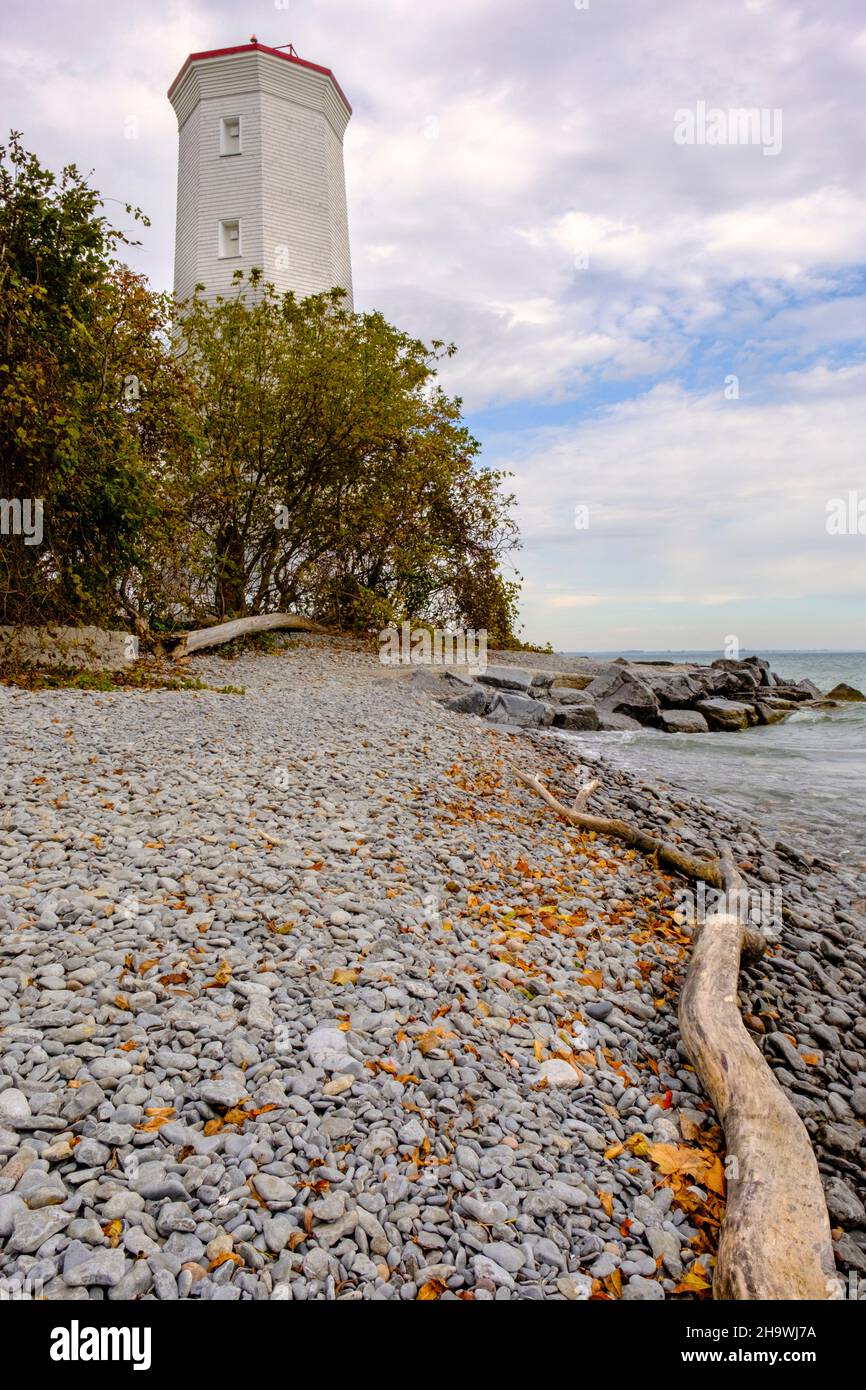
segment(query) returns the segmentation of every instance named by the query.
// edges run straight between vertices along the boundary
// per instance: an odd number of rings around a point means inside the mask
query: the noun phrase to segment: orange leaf
[[[595,969],[596,970],[587,971],[577,979],[579,984],[597,989],[601,989],[603,984],[603,976],[601,970]]]
[[[214,1258],[208,1265],[208,1272],[212,1271],[230,1261],[238,1265],[243,1265],[244,1261],[239,1255],[232,1251],[228,1251],[222,1253]]]
[[[438,1279],[434,1279],[429,1281],[422,1285],[418,1292],[416,1301],[433,1301],[439,1299],[446,1289],[446,1285]]]
[[[102,1225],[101,1229],[104,1235],[108,1238],[111,1248],[116,1248],[119,1242],[123,1228],[122,1220],[116,1219]]]

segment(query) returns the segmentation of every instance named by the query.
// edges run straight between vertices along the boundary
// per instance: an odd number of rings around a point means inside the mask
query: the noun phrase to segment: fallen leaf
[[[213,979],[202,987],[206,989],[215,988],[221,988],[227,985],[232,975],[232,969],[227,960],[223,958]]]
[[[583,975],[579,976],[577,981],[579,984],[597,989],[601,989],[603,984],[603,976],[601,970],[595,969],[596,970],[586,971]]]
[[[439,1299],[445,1291],[446,1285],[441,1281],[437,1279],[433,1279],[422,1285],[418,1292],[416,1301],[433,1301]]]
[[[232,1251],[226,1251],[216,1256],[208,1265],[208,1272],[215,1270],[227,1262],[232,1262],[238,1265],[243,1265],[244,1261],[238,1254]]]
[[[108,1239],[111,1248],[116,1248],[119,1242],[123,1229],[123,1224],[121,1220],[116,1219],[103,1224],[101,1228],[103,1233]]]

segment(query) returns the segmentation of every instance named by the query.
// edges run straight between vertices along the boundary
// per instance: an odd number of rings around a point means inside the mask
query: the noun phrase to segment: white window
[[[222,117],[220,127],[220,152],[221,156],[241,154],[241,117],[237,115]]]
[[[241,253],[241,223],[239,219],[228,219],[219,222],[218,247],[219,258],[239,257]]]

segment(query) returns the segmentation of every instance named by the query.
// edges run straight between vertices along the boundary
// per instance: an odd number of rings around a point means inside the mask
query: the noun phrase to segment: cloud
[[[142,206],[154,221],[133,258],[161,289],[171,287],[177,132],[165,91],[189,51],[243,42],[254,28],[264,43],[294,42],[300,54],[333,67],[355,108],[345,146],[357,305],[381,310],[411,332],[458,342],[461,351],[444,367],[445,384],[463,397],[490,462],[512,462],[517,469],[530,635],[564,641],[576,617],[622,633],[636,627],[705,634],[731,608],[752,603],[770,635],[809,611],[809,633],[818,638],[824,619],[849,622],[844,594],[863,590],[862,545],[828,546],[819,521],[823,494],[862,481],[862,364],[866,355],[866,123],[860,120],[866,47],[862,1],[737,0],[713,7],[688,0],[594,0],[582,11],[569,0],[469,0],[429,7],[412,0],[292,0],[287,9],[257,0],[242,11],[229,0],[153,0],[146,6],[5,0],[6,49],[0,64],[3,115],[50,164],[75,159],[110,197]],[[677,145],[676,112],[698,104],[782,111],[782,152],[767,159],[759,146]],[[590,531],[574,531],[574,505],[591,508]],[[724,400],[725,377],[739,377],[740,400]]]
[[[777,399],[752,405],[663,386],[569,427],[540,431],[494,453],[495,461],[512,468],[523,521],[524,550],[520,567],[527,577],[527,605],[534,631],[569,646],[569,609],[591,607],[594,645],[601,648],[611,613],[622,605],[657,610],[645,629],[657,635],[644,646],[662,645],[671,620],[663,608],[681,607],[698,645],[720,644],[739,618],[738,605],[751,604],[757,620],[774,605],[795,606],[816,596],[828,602],[829,625],[814,625],[809,638],[814,645],[827,645],[827,632],[835,626],[840,645],[866,645],[866,616],[852,628],[850,613],[836,614],[833,598],[866,589],[866,536],[827,534],[828,503],[853,491],[866,500],[863,441],[866,436],[866,366],[835,373],[822,368],[777,382]],[[573,519],[578,505],[588,510],[589,525],[576,528]]]

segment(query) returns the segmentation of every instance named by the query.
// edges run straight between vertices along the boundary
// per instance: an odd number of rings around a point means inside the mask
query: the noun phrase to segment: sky
[[[122,227],[126,201],[142,207],[153,221],[130,260],[160,289],[172,287],[177,131],[166,90],[188,53],[249,41],[293,45],[301,56],[332,68],[355,109],[344,144],[357,310],[377,309],[411,333],[458,344],[442,378],[459,397],[488,465],[509,470],[523,543],[513,562],[524,578],[521,636],[565,650],[866,647],[866,7],[861,0],[663,0],[266,0],[153,0],[137,5],[90,0],[4,0],[0,22],[0,120],[54,169],[71,160],[89,172]]]

